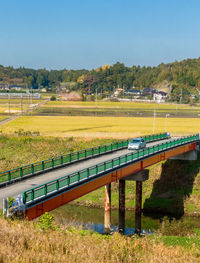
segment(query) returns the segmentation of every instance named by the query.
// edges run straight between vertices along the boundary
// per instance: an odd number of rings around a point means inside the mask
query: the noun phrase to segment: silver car
[[[128,150],[133,150],[137,149],[135,150],[141,149],[146,147],[146,143],[144,139],[142,138],[135,138],[131,140],[128,145]]]

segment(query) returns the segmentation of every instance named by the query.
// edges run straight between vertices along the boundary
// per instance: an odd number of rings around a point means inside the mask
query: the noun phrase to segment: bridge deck
[[[0,192],[0,207],[2,204],[2,199],[7,197],[10,196],[16,196],[27,190],[27,189],[35,187],[66,175],[91,166],[108,160],[125,154],[130,153],[130,151],[126,149],[122,149],[124,150],[119,150],[115,152],[110,153],[90,159],[81,161],[77,163],[72,164],[68,166],[47,172],[44,174],[39,175],[19,182],[15,184],[8,185],[7,187],[1,189]],[[160,141],[155,141],[157,142],[148,143],[148,147],[151,146],[158,144]],[[165,139],[160,142],[164,142],[172,140],[173,139]]]
[[[139,151],[135,153],[134,152],[117,157],[87,168],[81,171],[76,171],[76,172],[58,179],[28,190],[23,193],[24,202],[27,205],[25,213],[26,217],[31,220],[39,216],[48,211],[50,211],[94,190],[98,188],[132,174],[161,161],[180,154],[192,151],[196,149],[196,143],[199,143],[199,135],[191,135],[191,136],[179,138],[180,139],[170,140],[162,144],[157,143],[153,146]]]

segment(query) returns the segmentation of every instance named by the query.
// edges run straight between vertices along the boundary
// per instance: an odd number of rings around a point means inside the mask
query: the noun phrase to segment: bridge
[[[189,160],[195,160],[197,157],[197,151],[199,143],[199,135],[192,135],[185,137],[173,138],[169,137],[167,133],[148,136],[144,138],[147,142],[147,148],[133,151],[127,151],[128,140],[89,149],[33,164],[2,173],[3,180],[1,187],[8,186],[0,190],[0,199],[18,194],[23,192],[23,202],[25,206],[25,216],[30,220],[80,197],[105,185],[105,231],[110,232],[111,198],[111,183],[119,180],[119,230],[123,233],[125,225],[125,180],[131,180],[136,181],[136,196],[135,219],[135,226],[136,232],[140,233],[141,229],[141,220],[142,182],[148,179],[148,167],[161,161],[171,158],[175,158]],[[49,181],[50,178],[54,180]]]

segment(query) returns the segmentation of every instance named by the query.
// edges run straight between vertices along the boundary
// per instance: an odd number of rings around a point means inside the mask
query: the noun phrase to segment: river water
[[[50,212],[54,215],[56,223],[63,224],[61,225],[80,227],[84,229],[91,229],[97,232],[102,233],[104,232],[104,210],[99,208],[92,208],[81,206],[77,206],[72,204],[68,204]],[[156,220],[154,214],[154,218],[150,216],[142,216],[142,228],[145,233],[151,233],[158,230],[162,227],[162,219],[163,219],[162,215],[157,215]],[[186,225],[191,228],[191,232],[195,228],[200,228],[200,218],[190,217],[182,217],[181,221],[179,221],[179,228],[185,228]],[[135,216],[134,211],[126,211],[126,215],[125,224],[126,225],[125,234],[134,234],[134,218]],[[112,232],[118,231],[118,210],[111,210],[111,218]]]

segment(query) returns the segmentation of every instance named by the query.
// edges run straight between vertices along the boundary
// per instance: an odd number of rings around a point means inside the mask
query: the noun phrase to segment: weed
[[[40,217],[37,224],[37,228],[44,230],[53,229],[55,229],[54,222],[54,216],[50,214],[47,212],[45,213],[41,216]]]

